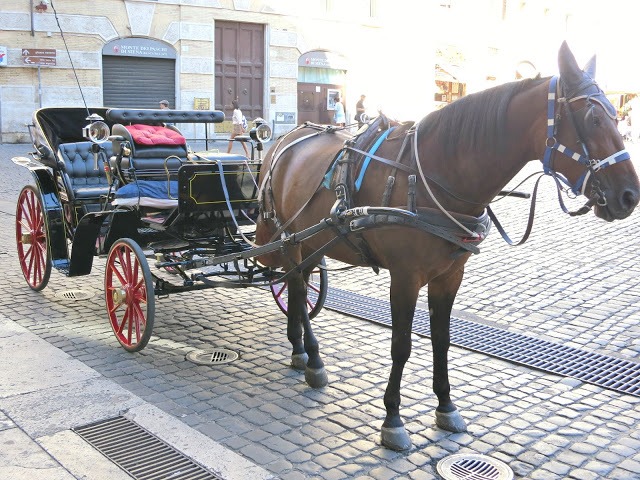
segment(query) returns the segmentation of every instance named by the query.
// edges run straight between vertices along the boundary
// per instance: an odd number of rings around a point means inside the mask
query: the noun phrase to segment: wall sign
[[[159,58],[176,59],[176,52],[174,48],[165,43],[152,39],[133,37],[129,37],[111,41],[104,45],[102,51],[102,55],[155,58]]]
[[[56,66],[56,49],[22,49],[21,53],[22,53],[23,64],[28,65],[39,66],[43,65],[50,66]]]
[[[210,99],[208,98],[194,98],[194,110],[209,110],[210,108]]]
[[[282,124],[292,124],[296,123],[295,120],[295,116],[296,116],[295,112],[276,112],[275,117],[275,123]]]

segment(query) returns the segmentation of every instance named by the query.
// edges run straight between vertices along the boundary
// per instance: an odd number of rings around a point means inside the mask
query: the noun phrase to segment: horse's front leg
[[[428,283],[428,296],[430,320],[431,338],[433,353],[433,389],[438,398],[438,406],[435,413],[436,425],[445,430],[455,432],[466,431],[466,423],[451,400],[450,395],[450,387],[448,373],[448,351],[450,344],[450,318],[453,304],[464,274],[464,268],[460,267],[447,275],[433,279]]]
[[[401,274],[391,274],[390,300],[392,317],[392,337],[391,348],[392,366],[388,383],[384,397],[384,403],[386,410],[386,417],[381,430],[381,442],[385,447],[395,450],[405,450],[410,448],[412,444],[399,412],[401,400],[400,389],[404,367],[410,355],[412,346],[411,333],[414,313],[420,286],[417,282],[411,282]]]
[[[314,388],[319,388],[327,385],[328,379],[324,364],[319,354],[319,344],[312,330],[307,308],[307,280],[311,270],[304,273],[294,272],[288,280],[288,323],[287,334],[293,348],[292,357],[292,367],[299,369],[305,368],[305,379],[308,385]]]

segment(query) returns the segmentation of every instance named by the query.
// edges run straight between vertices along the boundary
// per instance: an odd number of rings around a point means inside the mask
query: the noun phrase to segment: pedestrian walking
[[[228,147],[227,153],[231,153],[232,148],[233,144],[233,140],[236,136],[241,135],[245,132],[244,124],[246,121],[239,106],[239,102],[233,99],[232,104],[234,108],[232,116],[232,130]],[[243,148],[247,157],[249,156],[248,148],[244,142],[240,142]]]
[[[341,101],[340,95],[336,95],[335,100],[335,108],[333,121],[335,125],[341,126],[345,126],[346,120],[344,106]]]
[[[364,116],[366,109],[364,105],[364,101],[366,97],[367,96],[363,94],[360,96],[360,100],[356,103],[356,110],[355,119],[358,123],[358,128],[362,127],[365,122],[364,121]]]

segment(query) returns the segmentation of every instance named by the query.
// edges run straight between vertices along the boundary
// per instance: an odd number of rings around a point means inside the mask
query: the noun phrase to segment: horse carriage
[[[281,310],[287,312],[286,280],[279,281],[283,271],[262,266],[248,253],[255,235],[255,220],[258,214],[257,185],[264,146],[272,132],[267,124],[258,120],[248,135],[236,137],[251,146],[251,158],[235,154],[221,153],[211,147],[214,141],[209,135],[211,125],[225,120],[221,111],[142,110],[91,108],[44,108],[36,111],[30,129],[35,149],[31,158],[19,157],[12,160],[29,169],[35,184],[25,186],[19,195],[16,218],[16,240],[20,265],[25,279],[31,289],[38,291],[47,286],[52,268],[70,277],[90,274],[95,256],[106,256],[104,283],[107,314],[118,341],[129,352],[145,348],[152,333],[155,311],[154,297],[212,287],[268,286]],[[310,315],[314,316],[322,309],[327,289],[327,272],[318,268],[311,279],[308,302]],[[199,137],[187,140],[176,124]]]
[[[571,214],[593,212],[606,221],[626,219],[640,202],[640,183],[616,124],[616,111],[595,81],[595,57],[581,70],[567,44],[563,43],[558,54],[559,76],[521,80],[471,94],[417,121],[401,123],[376,118],[355,135],[340,127],[304,124],[277,140],[263,159],[200,155],[168,145],[137,146],[118,125],[144,116],[144,112],[93,110],[107,121],[100,128],[113,130],[112,152],[106,152],[111,181],[104,181],[101,171],[89,167],[107,149],[78,139],[80,112],[38,111],[35,122],[36,154],[26,165],[33,173],[38,187],[25,187],[18,200],[17,237],[20,262],[28,285],[35,290],[45,287],[52,265],[70,275],[89,274],[93,254],[107,254],[105,292],[108,315],[119,341],[129,350],[141,349],[148,340],[154,295],[220,285],[208,275],[234,274],[239,285],[286,282],[287,336],[292,345],[291,366],[304,372],[306,382],[313,388],[326,386],[328,378],[310,320],[326,294],[326,271],[321,268],[316,300],[310,300],[310,279],[325,255],[348,264],[389,270],[392,325],[391,368],[384,398],[386,417],[381,428],[381,444],[397,451],[412,447],[400,413],[402,373],[411,351],[413,317],[420,289],[428,285],[430,332],[433,351],[433,390],[438,400],[435,416],[436,426],[452,432],[466,431],[466,423],[451,398],[447,356],[450,343],[450,316],[466,263],[493,224],[503,233],[489,205],[528,162],[541,160],[543,170],[532,195],[529,223],[521,244],[531,232],[537,186],[541,178],[551,177],[559,196],[586,197],[586,206]],[[167,210],[151,210],[142,201],[142,181],[147,177],[165,187],[165,197],[178,203]],[[150,274],[142,245],[149,247],[162,276]],[[66,151],[82,158],[82,171],[64,157]],[[125,204],[118,192],[129,187],[132,204]],[[182,278],[182,285],[168,286],[166,274]],[[256,221],[255,229],[245,234],[246,221]],[[170,181],[178,163],[176,193]],[[208,274],[207,266],[219,267]],[[168,117],[154,120],[179,121]]]

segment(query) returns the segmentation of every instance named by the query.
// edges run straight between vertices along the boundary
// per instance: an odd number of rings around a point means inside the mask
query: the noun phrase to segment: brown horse
[[[609,221],[629,217],[640,199],[638,178],[616,126],[615,111],[595,82],[595,56],[582,71],[565,42],[558,53],[560,77],[529,79],[499,86],[463,98],[410,126],[399,124],[391,131],[380,128],[388,135],[373,154],[362,178],[363,156],[357,147],[351,147],[352,135],[336,128],[304,125],[284,136],[269,150],[261,171],[261,213],[257,230],[257,243],[266,244],[327,220],[328,227],[301,242],[292,235],[283,250],[260,258],[264,263],[289,269],[288,337],[293,346],[292,366],[305,370],[305,380],[314,388],[327,385],[327,377],[307,313],[305,278],[322,253],[347,264],[389,269],[392,322],[391,358],[393,362],[384,398],[387,415],[381,430],[381,444],[400,451],[412,446],[399,412],[401,376],[410,354],[412,322],[419,292],[427,283],[433,358],[433,389],[437,397],[436,424],[447,431],[465,431],[466,425],[450,397],[447,361],[451,309],[464,274],[464,265],[490,225],[485,214],[487,205],[528,161],[542,159],[545,172],[587,198],[596,216]],[[325,174],[333,164],[333,189],[320,186]],[[362,185],[353,187],[356,176]]]

